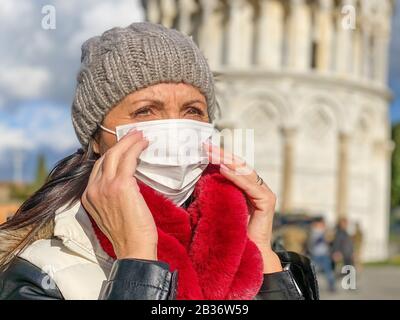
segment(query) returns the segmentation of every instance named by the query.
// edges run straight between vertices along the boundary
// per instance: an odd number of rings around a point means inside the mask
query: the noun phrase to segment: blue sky
[[[143,13],[138,0],[17,0],[0,0],[0,43],[0,127],[0,180],[12,179],[14,172],[13,168],[14,150],[24,151],[24,179],[31,179],[36,156],[40,151],[47,154],[49,168],[59,159],[79,147],[70,121],[70,104],[73,98],[75,77],[79,67],[81,43],[88,38],[114,26],[125,26],[134,21],[143,20]],[[390,112],[393,123],[400,120],[400,5],[397,6],[393,21],[389,82],[395,97]],[[46,30],[42,28],[42,19],[44,15],[41,11],[44,5],[52,5],[56,10],[56,30]]]
[[[143,11],[137,0],[34,0],[0,0],[0,54],[0,181],[13,179],[15,171],[14,161],[17,155],[23,155],[23,180],[32,180],[38,153],[45,153],[50,168],[56,161],[80,147],[72,127],[70,113],[70,106],[73,99],[76,75],[79,67],[82,42],[92,36],[100,34],[107,29],[117,26],[125,26],[134,21],[143,20]],[[47,5],[54,6],[56,17],[56,29],[45,30],[42,26],[42,19],[48,12],[42,13],[42,8]]]
[[[393,19],[392,26],[392,38],[390,50],[390,62],[389,81],[389,85],[394,95],[394,100],[393,100],[390,112],[391,116],[391,120],[395,123],[400,122],[400,2],[397,1],[397,3]]]

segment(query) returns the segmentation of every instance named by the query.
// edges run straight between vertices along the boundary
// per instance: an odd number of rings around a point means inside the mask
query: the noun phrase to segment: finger
[[[254,200],[261,199],[265,198],[266,193],[273,195],[271,189],[264,182],[261,186],[257,182],[257,175],[254,170],[250,175],[238,175],[235,171],[231,170],[224,165],[221,165],[220,171],[222,175],[232,182],[246,193],[247,196]]]
[[[257,200],[265,199],[267,195],[273,195],[271,189],[264,183],[261,185],[257,183],[258,177],[257,173],[253,169],[249,167],[243,159],[228,152],[217,146],[216,146],[209,143],[205,145],[209,154],[209,159],[216,161],[220,166],[220,172],[229,180],[245,192],[245,193],[252,201]]]
[[[143,135],[141,131],[133,130],[127,134],[117,143],[112,147],[103,155],[104,159],[101,167],[102,169],[102,173],[106,178],[111,179],[115,176],[120,159],[121,155],[125,153],[128,149],[143,138]]]
[[[136,170],[137,164],[137,160],[144,149],[148,147],[149,142],[146,138],[142,138],[142,139],[138,141],[133,145],[122,155],[121,155],[116,174],[117,176],[126,177],[132,177]]]
[[[209,159],[210,163],[215,164],[220,164],[224,163],[229,164],[227,163],[232,163],[233,160],[229,153],[227,152],[223,149],[208,142],[204,142],[206,143],[203,143],[203,147],[207,152]]]
[[[209,156],[209,161],[214,164],[224,165],[231,170],[235,171],[237,174],[244,175],[250,175],[249,178],[251,181],[254,177],[257,178],[257,175],[251,167],[247,165],[245,160],[227,151],[220,147],[208,143],[204,144]]]
[[[256,184],[256,180],[252,181],[249,180],[248,176],[235,174],[237,173],[224,165],[221,165],[220,170],[221,174],[225,176],[227,179],[231,181],[240,188],[247,193],[252,193],[250,194],[254,195],[254,192],[261,191],[262,191],[261,186]]]

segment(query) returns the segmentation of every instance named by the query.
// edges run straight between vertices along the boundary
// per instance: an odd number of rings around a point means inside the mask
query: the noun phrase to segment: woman
[[[14,217],[0,228],[1,264],[4,269],[0,276],[0,299],[314,299],[318,297],[313,271],[306,258],[285,252],[275,253],[270,247],[275,204],[275,196],[254,170],[238,176],[235,171],[244,167],[236,157],[225,154],[217,164],[209,165],[195,161],[185,165],[163,162],[143,156],[150,147],[148,137],[154,132],[161,139],[165,128],[173,126],[196,132],[208,131],[216,106],[213,76],[204,57],[191,39],[177,31],[149,23],[135,23],[127,27],[108,30],[102,36],[89,39],[82,47],[82,62],[72,109],[73,124],[82,149],[61,161],[53,170],[44,186],[22,205]],[[205,145],[210,158],[224,153],[217,146]],[[121,135],[124,125],[137,128]]]

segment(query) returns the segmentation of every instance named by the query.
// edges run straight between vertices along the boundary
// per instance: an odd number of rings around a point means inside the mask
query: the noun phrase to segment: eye
[[[188,106],[187,109],[186,113],[190,115],[193,115],[204,116],[204,111],[201,109],[197,107],[193,106]]]
[[[145,106],[138,109],[131,113],[131,116],[135,117],[142,116],[147,116],[152,114],[152,106],[148,105],[150,106]]]

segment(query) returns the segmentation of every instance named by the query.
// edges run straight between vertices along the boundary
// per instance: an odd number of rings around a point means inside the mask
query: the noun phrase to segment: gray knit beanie
[[[204,56],[191,38],[176,30],[167,28],[161,25],[146,22],[132,24],[124,28],[113,28],[98,36],[89,39],[82,46],[81,67],[77,77],[77,84],[75,96],[72,106],[72,120],[75,131],[82,146],[85,150],[91,138],[110,109],[117,104],[127,95],[137,90],[162,82],[185,83],[193,85],[205,96],[207,102],[209,115],[212,120],[216,105],[215,92],[213,75]]]

